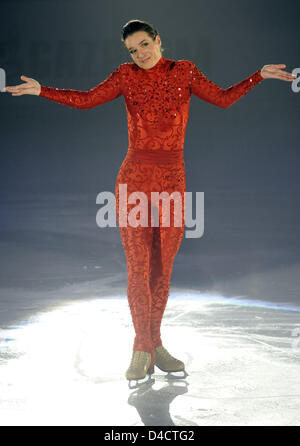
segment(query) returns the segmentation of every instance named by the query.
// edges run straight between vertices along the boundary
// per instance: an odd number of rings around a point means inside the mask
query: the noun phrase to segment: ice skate
[[[160,346],[155,349],[155,360],[154,364],[162,371],[169,373],[174,372],[183,372],[178,375],[168,375],[168,378],[184,378],[189,375],[185,370],[185,366],[183,362],[173,357],[163,346]]]
[[[126,372],[126,377],[129,381],[129,387],[131,387],[131,381],[135,380],[136,381],[141,380],[145,378],[147,374],[151,377],[151,375],[154,371],[154,367],[149,367],[151,366],[152,358],[151,353],[140,351],[133,351],[131,362],[129,367]]]

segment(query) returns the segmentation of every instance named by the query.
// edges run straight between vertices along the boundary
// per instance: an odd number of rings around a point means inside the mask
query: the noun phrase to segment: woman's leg
[[[162,344],[160,329],[163,316],[168,300],[173,263],[182,241],[184,232],[184,207],[185,177],[184,166],[180,165],[173,169],[169,169],[162,174],[164,191],[168,192],[169,196],[174,192],[180,196],[178,203],[170,199],[170,209],[169,222],[165,219],[168,219],[168,212],[163,217],[162,205],[159,206],[159,211],[155,210],[159,215],[159,227],[154,228],[152,250],[150,262],[150,286],[152,297],[151,320],[151,334],[154,348],[161,346]]]
[[[153,228],[149,227],[132,227],[128,226],[119,228],[126,257],[128,275],[127,296],[130,310],[135,331],[135,337],[133,347],[133,351],[142,351],[152,353],[152,366],[154,359],[154,349],[151,334],[151,315],[152,297],[149,282],[150,260],[151,255],[152,237]]]
[[[150,267],[150,288],[152,297],[151,318],[151,335],[154,349],[162,344],[160,329],[163,316],[168,300],[173,263],[177,252],[180,246],[182,240],[184,228],[170,227],[161,227],[154,231],[152,255],[151,254]]]

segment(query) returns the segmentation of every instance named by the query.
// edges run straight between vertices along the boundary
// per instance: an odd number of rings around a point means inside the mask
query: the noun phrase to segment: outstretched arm
[[[70,89],[60,89],[41,85],[35,80],[22,76],[27,83],[12,87],[7,87],[6,90],[12,92],[14,96],[25,94],[34,94],[73,108],[84,109],[88,109],[105,103],[117,98],[122,94],[121,83],[121,66],[119,66],[103,81],[99,85],[87,91],[83,91]]]
[[[289,81],[294,80],[294,77],[289,73],[283,71],[279,68],[286,66],[282,64],[278,65],[267,65],[256,71],[250,76],[238,83],[224,90],[220,87],[208,79],[196,66],[192,61],[191,79],[190,84],[191,93],[208,102],[223,108],[227,108],[249,92],[252,88],[267,78],[270,77]]]

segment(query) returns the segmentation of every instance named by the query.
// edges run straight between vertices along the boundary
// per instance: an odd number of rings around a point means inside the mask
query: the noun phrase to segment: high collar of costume
[[[142,71],[150,74],[157,73],[164,71],[167,61],[162,55],[160,58],[154,66],[148,69],[146,69],[139,67],[141,70]]]

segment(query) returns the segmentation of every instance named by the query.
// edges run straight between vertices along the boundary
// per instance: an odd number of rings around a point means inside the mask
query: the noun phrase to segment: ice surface
[[[127,300],[124,295],[103,297],[95,295],[42,311],[0,331],[0,425],[108,425],[112,426],[157,425],[165,426],[230,425],[300,425],[300,308],[285,308],[267,303],[223,298],[217,295],[175,290],[170,297],[163,319],[162,338],[165,346],[172,354],[185,362],[189,376],[182,380],[166,380],[166,374],[156,368],[152,379],[132,391],[124,375],[130,361],[134,334]]]

